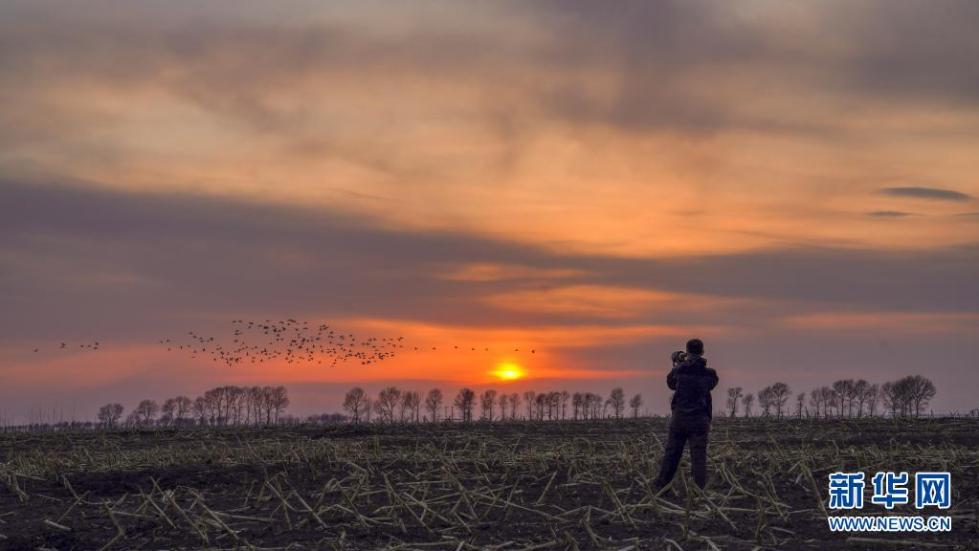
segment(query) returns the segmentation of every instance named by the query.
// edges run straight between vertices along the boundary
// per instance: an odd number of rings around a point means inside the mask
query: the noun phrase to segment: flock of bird
[[[284,361],[288,363],[327,363],[332,366],[354,360],[361,365],[374,364],[394,357],[401,352],[428,350],[428,346],[408,345],[404,336],[390,337],[365,337],[342,331],[323,323],[317,324],[290,318],[285,320],[232,320],[230,336],[219,339],[189,330],[182,338],[165,338],[158,341],[167,351],[188,353],[191,358],[203,358],[230,366],[241,364],[259,364],[271,361]],[[462,346],[456,344],[450,346],[430,346],[431,351],[444,350],[478,352],[490,352],[490,347]],[[62,342],[59,350],[79,349],[98,350],[100,346],[99,340],[75,346]],[[529,349],[530,354],[535,354],[537,349]],[[520,348],[514,348],[513,352],[520,353]],[[35,348],[34,353],[40,352],[40,348]]]
[[[403,346],[403,337],[375,337],[359,338],[354,334],[341,332],[326,324],[311,325],[308,321],[301,322],[291,318],[283,321],[264,320],[260,321],[232,320],[231,342],[216,341],[214,337],[201,335],[189,330],[184,340],[162,339],[159,344],[166,345],[168,351],[185,351],[190,353],[192,358],[207,357],[214,361],[232,366],[241,363],[260,363],[276,360],[292,363],[305,362],[322,364],[325,360],[332,365],[352,360],[367,365],[393,357]]]
[[[59,347],[56,348],[59,350],[74,350],[78,349],[99,350],[100,346],[100,341],[94,341],[89,343],[74,344],[70,344],[66,342],[61,342]],[[33,350],[34,353],[39,353],[42,349],[39,347],[35,347]]]

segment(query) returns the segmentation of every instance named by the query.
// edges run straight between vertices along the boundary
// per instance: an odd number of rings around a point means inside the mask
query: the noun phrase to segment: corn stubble
[[[686,459],[672,485],[657,494],[652,485],[662,451],[665,418],[580,422],[294,427],[51,433],[0,433],[0,548],[51,549],[488,549],[511,550],[552,549],[852,549],[925,548],[966,549],[975,540],[979,498],[979,419],[716,420],[710,441],[710,482],[703,492],[686,475]],[[953,508],[952,534],[880,536],[831,534],[826,527],[826,474],[838,470],[950,470],[953,478]],[[861,514],[884,514],[884,509],[870,506]],[[917,514],[912,507],[894,513]]]

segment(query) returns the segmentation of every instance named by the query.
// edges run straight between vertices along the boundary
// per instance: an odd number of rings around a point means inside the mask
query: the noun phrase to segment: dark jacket
[[[671,403],[671,409],[675,416],[692,417],[706,415],[709,420],[712,416],[712,403],[710,391],[715,388],[718,382],[718,376],[714,370],[707,367],[706,360],[702,356],[686,353],[674,366],[667,377],[667,384],[670,389],[675,391]]]

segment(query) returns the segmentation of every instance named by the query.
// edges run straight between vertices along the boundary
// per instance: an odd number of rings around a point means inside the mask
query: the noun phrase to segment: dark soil
[[[658,500],[651,487],[666,435],[664,418],[619,421],[368,426],[245,428],[25,434],[0,432],[0,549],[377,549],[571,548],[702,549],[976,549],[979,508],[979,420],[969,419],[880,420],[715,420],[711,436],[711,473],[706,498],[688,489],[685,471]],[[950,470],[953,478],[953,509],[943,511],[899,507],[888,514],[948,514],[954,518],[951,534],[833,534],[818,503],[825,502],[828,472],[839,470],[896,470]],[[885,509],[870,505],[858,514],[883,514]]]

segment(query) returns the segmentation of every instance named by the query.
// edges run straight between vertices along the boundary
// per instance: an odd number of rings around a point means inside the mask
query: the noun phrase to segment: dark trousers
[[[693,479],[700,488],[704,488],[706,484],[706,457],[710,420],[707,416],[683,417],[674,415],[670,422],[668,439],[663,458],[659,475],[656,481],[657,486],[662,487],[669,483],[672,479],[680,462],[685,444],[689,442],[691,461],[691,470]]]

